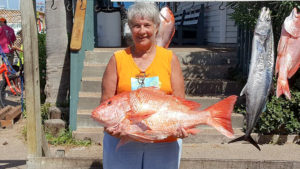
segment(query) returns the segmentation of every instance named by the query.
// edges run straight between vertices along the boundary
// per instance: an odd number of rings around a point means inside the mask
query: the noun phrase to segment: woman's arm
[[[184,84],[184,80],[181,68],[180,63],[177,56],[174,53],[172,58],[171,65],[171,84],[173,92],[173,95],[178,97],[185,98],[185,91]],[[182,127],[178,127],[177,132],[173,135],[176,137],[180,138],[184,138],[188,137],[188,134],[186,130]]]
[[[112,97],[116,94],[117,84],[117,69],[116,62],[114,54],[110,59],[103,76],[102,81],[102,93],[100,103],[101,103]]]
[[[178,57],[174,54],[173,55],[171,62],[171,86],[173,91],[173,95],[178,97],[185,98],[184,80],[180,64]]]
[[[116,94],[117,82],[117,69],[116,62],[114,54],[110,59],[103,76],[102,81],[102,93],[101,97],[100,104],[105,101],[112,97]],[[118,132],[116,128],[106,128],[105,126],[104,130],[111,135],[115,136],[116,137],[120,137],[120,132]]]

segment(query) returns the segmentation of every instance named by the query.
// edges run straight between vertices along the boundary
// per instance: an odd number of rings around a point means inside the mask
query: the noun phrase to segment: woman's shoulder
[[[165,47],[157,46],[158,51],[165,52],[172,52],[172,50],[164,48]]]
[[[131,57],[131,52],[130,47],[127,47],[127,48],[119,50],[114,52],[114,55],[116,62],[122,62],[126,60],[129,60],[129,57]]]
[[[170,59],[172,58],[173,54],[172,50],[167,49],[159,46],[157,46],[157,52],[160,56],[167,57]]]
[[[168,49],[158,46],[157,45],[157,50],[158,52],[163,54],[166,55],[171,55],[172,57],[173,53],[172,50]]]
[[[131,53],[130,48],[131,47],[127,47],[127,48],[115,51],[114,53],[115,57],[117,55],[129,55]]]

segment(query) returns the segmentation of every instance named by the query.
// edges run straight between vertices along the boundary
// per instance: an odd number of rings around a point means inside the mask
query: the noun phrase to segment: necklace
[[[145,78],[147,77],[146,72],[142,71],[140,73],[136,75],[136,78],[138,83],[140,87],[145,87]]]

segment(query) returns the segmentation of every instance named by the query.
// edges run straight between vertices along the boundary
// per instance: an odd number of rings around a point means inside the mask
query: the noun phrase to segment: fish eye
[[[111,101],[110,101],[106,104],[109,105],[113,102]]]

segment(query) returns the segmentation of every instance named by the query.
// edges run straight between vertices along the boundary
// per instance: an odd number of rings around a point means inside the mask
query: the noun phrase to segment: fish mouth
[[[300,13],[297,12],[297,8],[294,8],[293,11],[293,17],[297,18],[300,17]]]
[[[261,12],[260,15],[259,20],[262,21],[266,21],[264,20],[270,21],[271,19],[270,12],[269,8],[263,7]]]

